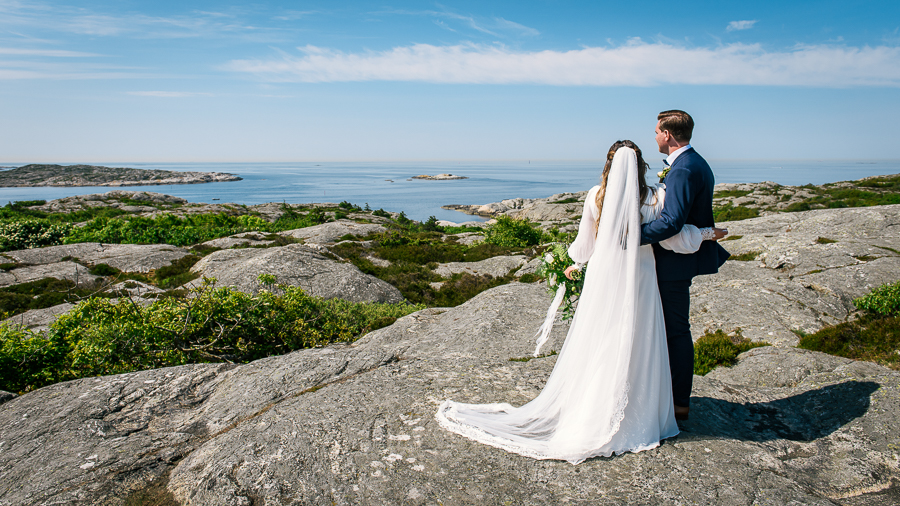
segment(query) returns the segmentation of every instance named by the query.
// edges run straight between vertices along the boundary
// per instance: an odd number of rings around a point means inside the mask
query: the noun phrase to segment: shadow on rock
[[[766,402],[740,403],[709,397],[696,397],[692,399],[691,420],[681,424],[682,432],[679,438],[703,439],[707,436],[759,442],[779,439],[808,442],[827,436],[851,421],[864,415],[870,407],[870,395],[879,388],[879,383],[850,381],[804,392],[793,396]],[[731,387],[725,386],[725,392],[734,392]]]

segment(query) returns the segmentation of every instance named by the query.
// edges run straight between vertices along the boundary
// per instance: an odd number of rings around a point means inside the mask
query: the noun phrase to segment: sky
[[[696,124],[692,144],[709,159],[896,159],[900,127],[900,1],[741,1],[669,2],[636,0],[627,2],[587,1],[265,1],[234,3],[219,1],[54,1],[0,0],[0,163],[216,162],[277,161],[599,159],[616,139],[631,139],[649,153],[655,153],[654,130],[658,111],[681,108],[692,115]]]

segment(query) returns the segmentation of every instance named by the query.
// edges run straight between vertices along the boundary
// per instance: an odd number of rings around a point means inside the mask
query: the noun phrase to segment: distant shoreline
[[[88,165],[72,165],[68,166],[45,164],[31,164],[0,171],[0,187],[10,188],[33,187],[55,187],[59,188],[92,186],[103,187],[151,186],[189,184],[199,184],[217,182],[239,181],[243,178],[233,174],[214,172],[186,172],[151,169],[116,168]]]

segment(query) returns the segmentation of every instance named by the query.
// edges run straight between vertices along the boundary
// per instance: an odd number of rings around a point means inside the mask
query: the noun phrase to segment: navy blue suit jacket
[[[663,281],[689,280],[698,275],[715,273],[730,255],[717,241],[704,241],[698,251],[692,254],[681,254],[662,248],[658,243],[679,233],[685,224],[691,224],[701,228],[714,226],[712,206],[714,187],[714,176],[708,164],[693,148],[689,148],[674,161],[665,179],[666,191],[664,206],[660,216],[655,220],[642,225],[641,234],[641,244],[653,244],[658,280]]]

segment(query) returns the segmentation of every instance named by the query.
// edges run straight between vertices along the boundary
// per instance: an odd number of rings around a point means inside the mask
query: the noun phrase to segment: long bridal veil
[[[627,412],[648,404],[653,417],[669,399],[658,398],[668,389],[668,360],[664,350],[648,352],[647,332],[659,339],[662,312],[657,316],[658,293],[650,300],[649,315],[639,306],[641,273],[640,242],[641,204],[639,196],[636,153],[630,148],[620,148],[613,158],[592,255],[585,274],[585,285],[569,331],[554,368],[542,392],[530,402],[517,408],[505,403],[473,405],[445,400],[435,417],[444,428],[479,442],[538,459],[558,459],[578,463],[590,457],[650,448],[658,445],[659,433],[648,438],[634,434],[635,427],[619,428]],[[650,388],[654,393],[648,397],[642,391],[629,407],[629,393],[632,381],[641,382],[645,380],[661,384]],[[658,353],[663,353],[664,367],[662,371],[636,371],[631,368],[661,365]],[[642,311],[640,318],[650,318],[649,325],[638,319],[638,311]],[[652,287],[655,292],[655,275],[653,271]]]

